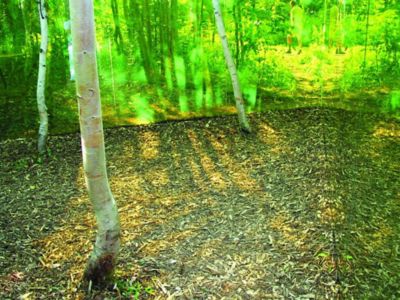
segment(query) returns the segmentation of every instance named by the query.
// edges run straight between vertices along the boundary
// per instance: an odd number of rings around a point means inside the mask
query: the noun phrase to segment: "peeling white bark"
[[[92,281],[96,284],[102,284],[107,282],[113,273],[120,245],[120,228],[117,207],[109,186],[106,167],[102,115],[96,56],[94,13],[92,0],[70,0],[70,9],[72,30],[73,58],[75,73],[79,111],[84,172],[90,199],[94,207],[98,228],[94,249],[90,257],[85,273],[85,278]]]
[[[45,102],[45,96],[46,74],[46,58],[48,46],[48,31],[47,14],[44,5],[45,0],[38,0],[38,8],[40,21],[41,35],[41,41],[39,57],[39,66],[37,88],[37,103],[40,121],[38,136],[38,148],[39,154],[44,154],[46,151],[46,143],[48,132],[48,119],[47,108]]]
[[[242,130],[246,132],[252,132],[246,116],[243,98],[237,73],[236,66],[232,57],[229,47],[224,24],[221,12],[219,0],[212,0],[216,22],[217,27],[223,48],[225,59],[231,78],[234,94],[236,106],[238,113],[239,123]]]

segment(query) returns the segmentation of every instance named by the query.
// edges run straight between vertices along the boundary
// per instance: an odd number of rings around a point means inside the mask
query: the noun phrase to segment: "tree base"
[[[107,254],[97,258],[90,258],[88,264],[84,273],[83,279],[88,282],[92,282],[93,286],[104,288],[108,287],[112,282],[114,273],[115,265],[115,260],[113,254]]]
[[[252,131],[250,126],[248,125],[250,124],[240,124],[240,128],[241,132],[248,134],[250,134]]]
[[[39,134],[38,141],[38,151],[40,156],[44,156],[46,154],[47,150],[46,144],[47,138],[47,136],[45,135]]]

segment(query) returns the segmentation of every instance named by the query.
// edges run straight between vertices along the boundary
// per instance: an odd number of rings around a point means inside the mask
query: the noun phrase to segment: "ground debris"
[[[399,122],[376,115],[324,109],[300,109],[251,115],[254,133],[246,137],[236,132],[236,118],[230,117],[166,123],[149,126],[106,130],[107,156],[111,187],[119,207],[122,231],[122,246],[117,277],[138,280],[155,289],[154,299],[348,299],[400,297],[398,287],[400,268],[399,254],[400,178]],[[82,272],[94,239],[95,222],[84,186],[78,134],[49,138],[50,155],[42,163],[37,162],[35,141],[28,139],[9,140],[0,143],[0,298],[5,299],[84,299],[84,293],[80,288]]]

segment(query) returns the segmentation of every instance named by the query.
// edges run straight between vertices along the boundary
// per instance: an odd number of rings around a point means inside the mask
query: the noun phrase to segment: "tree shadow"
[[[236,129],[236,116],[138,127],[110,129],[105,134],[110,184],[119,207],[122,229],[122,244],[118,277],[140,277],[155,287],[160,295],[179,298],[228,297],[277,297],[290,298],[304,296],[338,295],[340,291],[331,289],[337,267],[332,256],[338,256],[342,287],[350,289],[346,295],[369,295],[360,289],[369,282],[371,271],[380,270],[373,277],[376,290],[380,286],[387,288],[381,295],[389,296],[397,275],[398,262],[396,255],[399,228],[397,224],[399,186],[397,173],[400,159],[398,149],[398,123],[376,116],[324,109],[304,109],[272,112],[251,116],[255,134],[243,137]],[[93,243],[95,222],[84,186],[78,135],[56,138],[52,147],[54,155],[49,165],[22,167],[13,180],[2,175],[4,201],[27,198],[32,205],[23,210],[10,204],[2,216],[2,228],[6,228],[10,221],[6,216],[13,215],[12,224],[15,234],[6,233],[7,256],[15,256],[5,264],[4,275],[28,266],[30,283],[26,282],[13,293],[28,290],[32,282],[41,283],[51,296],[76,295],[83,268]],[[27,147],[23,142],[14,150],[14,144],[2,145],[7,173],[36,151],[32,141]],[[332,230],[337,234],[337,255],[333,251]],[[34,256],[31,264],[20,255]],[[35,237],[34,244],[23,236]],[[18,238],[14,245],[10,240],[14,235]],[[392,280],[381,274],[387,270]],[[9,153],[16,149],[14,157]],[[46,186],[51,181],[51,189]]]

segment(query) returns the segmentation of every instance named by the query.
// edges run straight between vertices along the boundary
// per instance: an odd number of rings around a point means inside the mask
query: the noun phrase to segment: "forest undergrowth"
[[[37,161],[35,139],[4,140],[0,142],[0,251],[0,299],[77,299],[110,297],[121,299],[132,297],[139,289],[140,299],[293,299],[398,299],[400,275],[400,226],[398,220],[400,213],[400,122],[380,115],[332,109],[310,108],[251,114],[254,134],[242,135],[236,131],[236,117],[227,117],[163,123],[157,125],[106,129],[106,142],[110,183],[119,207],[122,232],[122,248],[114,288],[104,294],[83,291],[80,286],[82,271],[92,246],[95,225],[83,180],[79,134],[52,136],[49,141],[50,155],[41,163]]]

